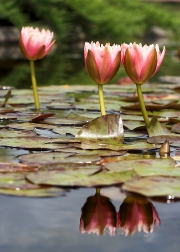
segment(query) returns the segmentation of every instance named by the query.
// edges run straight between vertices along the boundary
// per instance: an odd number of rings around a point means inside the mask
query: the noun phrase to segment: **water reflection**
[[[117,227],[123,229],[125,235],[132,234],[137,230],[140,232],[142,229],[145,233],[152,232],[153,232],[153,228],[156,222],[159,227],[161,222],[157,212],[155,208],[151,202],[144,197],[136,196],[127,196],[121,205],[119,209],[117,221]]]
[[[100,189],[96,189],[96,194],[87,198],[87,199],[81,210],[82,212],[80,220],[80,233],[95,233],[99,235],[104,235],[107,229],[110,236],[115,235],[117,229],[118,231],[122,230],[125,236],[134,234],[138,230],[139,232],[143,230],[146,233],[153,232],[154,225],[156,224],[160,227],[161,222],[156,209],[153,205],[151,201],[146,198],[142,196],[127,196],[121,204],[118,212],[116,212],[116,209],[109,198],[105,196],[100,194]]]
[[[96,189],[96,194],[93,196],[88,197],[86,201],[81,210],[82,212],[80,220],[80,230],[82,233],[87,232],[88,234],[93,233],[104,235],[106,228],[108,229],[111,236],[116,234],[115,233],[117,220],[116,210],[114,206],[108,197],[101,195],[99,189]]]

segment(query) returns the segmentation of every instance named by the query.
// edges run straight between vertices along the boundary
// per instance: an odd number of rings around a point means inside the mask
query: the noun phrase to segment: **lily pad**
[[[132,171],[128,171],[121,173],[101,172],[94,175],[88,176],[83,173],[77,172],[73,175],[62,174],[60,171],[50,171],[48,172],[40,172],[29,174],[27,175],[27,179],[33,183],[40,185],[62,186],[70,186],[75,187],[73,186],[84,187],[107,186],[110,185],[119,184],[138,176]]]
[[[76,138],[82,142],[97,143],[101,144],[102,143],[118,145],[118,144],[122,144],[124,140],[124,131],[122,121],[122,120],[120,116],[121,115],[109,114],[94,119],[82,127],[82,129],[77,133]]]
[[[18,157],[18,158],[22,163],[35,164],[41,164],[54,163],[58,163],[56,162],[61,161],[65,158],[73,155],[75,153],[71,153],[59,152],[57,153],[53,152],[47,152],[45,153],[39,153],[23,155]]]
[[[158,121],[157,116],[154,116],[151,120],[147,130],[148,131],[149,137],[161,135],[172,135],[174,134],[170,131],[163,125]]]
[[[171,131],[176,133],[180,133],[180,123],[177,123],[173,125],[171,129]]]
[[[178,197],[180,197],[180,178],[173,177],[153,176],[151,177],[146,177],[132,180],[125,183],[122,187],[123,190],[138,193],[147,196],[165,196],[172,195]]]
[[[25,163],[32,164],[40,164],[57,163],[88,163],[97,162],[101,160],[101,158],[97,155],[73,155],[74,153],[52,152],[48,152],[50,153],[41,153],[25,155],[19,157],[20,161]]]
[[[55,197],[64,196],[67,191],[68,190],[56,187],[52,187],[44,186],[45,187],[40,186],[35,189],[20,189],[18,186],[16,189],[6,188],[0,188],[0,194],[8,195],[12,196],[27,197],[33,197],[37,198],[42,197]]]
[[[0,138],[0,146],[16,148],[27,149],[32,149],[36,150],[38,149],[43,150],[54,149],[58,148],[58,144],[54,143],[52,143],[52,140],[44,137],[18,137],[10,138],[6,137],[8,138]],[[68,142],[68,139],[65,141]],[[49,139],[49,143],[48,141]]]
[[[113,162],[105,164],[105,167],[111,171],[116,172],[120,171],[133,170],[140,176],[146,176],[145,173],[148,176],[151,176],[147,174],[152,173],[154,173],[156,169],[157,171],[157,173],[161,171],[163,173],[165,168],[166,169],[172,170],[175,166],[175,162],[172,158],[162,159],[146,158],[148,159],[143,159],[125,160],[121,160],[117,162]]]

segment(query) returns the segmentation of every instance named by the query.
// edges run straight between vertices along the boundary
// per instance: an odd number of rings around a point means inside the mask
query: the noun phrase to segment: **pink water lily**
[[[143,228],[144,233],[153,232],[154,224],[160,225],[161,222],[157,212],[155,208],[152,203],[145,198],[129,196],[125,198],[125,199],[121,205],[118,214],[117,227],[123,229],[125,235],[132,234],[138,229],[139,233]]]
[[[94,195],[96,196],[91,196],[87,198],[87,200],[82,208],[82,214],[80,220],[80,230],[82,233],[87,232],[88,234],[93,233],[99,234],[103,235],[105,231],[106,228],[109,229],[109,234],[112,235],[110,236],[115,235],[116,223],[116,210],[114,206],[109,199],[110,198],[100,195]]]
[[[124,67],[128,75],[135,84],[143,84],[157,72],[164,58],[165,54],[165,47],[163,47],[163,49],[162,53],[160,52],[159,47],[158,45],[146,45],[142,46],[142,44],[131,43],[128,45],[124,44],[125,49],[126,47],[124,58]]]
[[[116,74],[119,69],[120,65],[122,61],[121,56],[121,47],[122,46],[113,44],[115,45],[110,46],[109,42],[108,44],[107,42],[105,46],[96,41],[96,43],[92,42],[90,43],[86,42],[84,48],[84,55],[85,65],[88,73],[93,80],[98,84],[104,84],[111,80]]]
[[[27,27],[23,27],[21,30],[19,44],[20,42],[20,48],[24,56],[30,60],[36,60],[41,58],[45,56],[51,49],[55,41],[52,41],[53,37],[53,33],[48,30],[42,29],[40,32],[39,28]]]

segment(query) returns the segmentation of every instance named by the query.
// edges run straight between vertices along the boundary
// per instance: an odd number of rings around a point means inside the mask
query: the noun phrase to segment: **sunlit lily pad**
[[[158,121],[157,116],[154,116],[151,120],[147,130],[148,131],[149,137],[161,135],[172,135],[174,134],[170,131],[163,125]]]
[[[180,178],[172,177],[153,176],[151,177],[147,177],[136,179],[130,181],[125,183],[122,187],[123,190],[138,193],[147,196],[165,196],[172,195],[178,197],[180,197]]]
[[[121,115],[110,114],[108,115],[107,115],[96,118],[85,125],[83,126],[81,130],[77,133],[76,138],[82,142],[86,142],[93,143],[93,142],[101,144],[101,143],[114,144],[122,144],[124,140],[124,132],[122,120],[120,116]]]

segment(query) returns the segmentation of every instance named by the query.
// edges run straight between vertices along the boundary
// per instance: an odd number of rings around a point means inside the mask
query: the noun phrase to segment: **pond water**
[[[142,251],[175,252],[179,251],[180,243],[179,235],[180,231],[179,218],[180,220],[180,203],[176,202],[171,204],[152,202],[158,213],[161,223],[159,228],[156,224],[152,233],[136,232],[132,235],[125,236],[122,231],[116,231],[116,235],[110,236],[107,231],[104,236],[93,234],[83,234],[79,231],[79,227],[82,207],[86,201],[87,197],[94,195],[96,189],[80,189],[76,190],[72,190],[63,197],[38,199],[39,198],[23,198],[0,196],[1,207],[0,208],[0,251],[17,252],[28,252],[32,251],[45,252],[54,251],[69,252],[79,251],[96,252],[115,252],[124,251],[122,252]],[[114,187],[110,188],[102,189],[101,193],[111,198],[113,204],[118,212],[121,204],[126,195],[121,193],[119,188]]]

